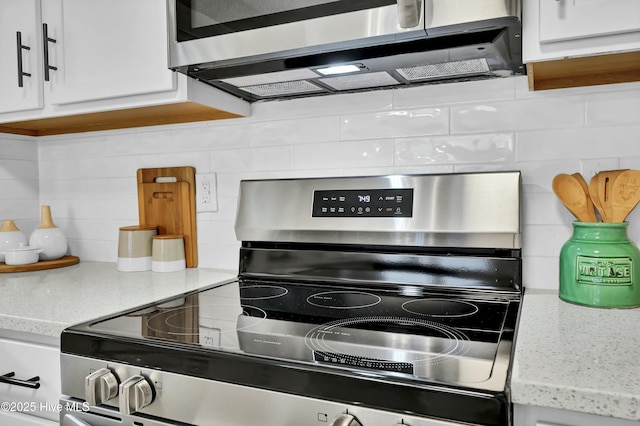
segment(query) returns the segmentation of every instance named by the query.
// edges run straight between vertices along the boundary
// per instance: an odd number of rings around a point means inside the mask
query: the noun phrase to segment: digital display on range
[[[413,199],[413,189],[368,189],[364,190],[324,190],[314,191],[313,208],[312,217],[412,217]]]

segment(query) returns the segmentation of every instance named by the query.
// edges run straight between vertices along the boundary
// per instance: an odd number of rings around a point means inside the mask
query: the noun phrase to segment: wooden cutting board
[[[140,169],[137,174],[138,180],[138,194],[139,216],[140,225],[153,225],[158,226],[158,234],[176,234],[183,235],[185,244],[185,259],[187,268],[195,268],[198,264],[196,222],[195,189],[195,169],[191,167],[177,167],[175,168]],[[165,182],[161,180],[171,180],[175,177],[176,182]]]

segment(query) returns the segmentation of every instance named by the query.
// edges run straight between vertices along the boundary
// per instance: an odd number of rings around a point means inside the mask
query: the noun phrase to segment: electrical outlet
[[[216,188],[217,190],[216,179],[216,173],[206,173],[198,174],[197,172],[195,176],[196,180],[196,212],[216,212],[218,209]]]
[[[580,161],[581,165],[581,173],[586,181],[589,182],[592,177],[596,174],[601,171],[608,170],[615,170],[619,169],[619,158],[605,158],[603,159],[586,159]]]

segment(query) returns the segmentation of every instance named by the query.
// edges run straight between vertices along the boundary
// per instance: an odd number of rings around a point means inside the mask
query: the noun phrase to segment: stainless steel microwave
[[[521,60],[520,20],[521,0],[168,0],[169,67],[231,92],[242,87],[234,94],[253,100],[321,92],[325,89],[334,92],[364,88],[405,85],[429,80],[473,75],[502,76],[523,72]],[[346,77],[334,73],[333,66],[351,67]],[[293,92],[280,95],[273,90],[286,87]]]

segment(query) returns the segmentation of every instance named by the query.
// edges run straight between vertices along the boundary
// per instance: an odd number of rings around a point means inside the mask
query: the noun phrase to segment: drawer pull
[[[11,372],[0,376],[0,382],[25,387],[36,389],[40,388],[40,382],[39,384],[40,377],[36,376],[27,380],[16,379],[14,378],[15,374],[14,372]]]

